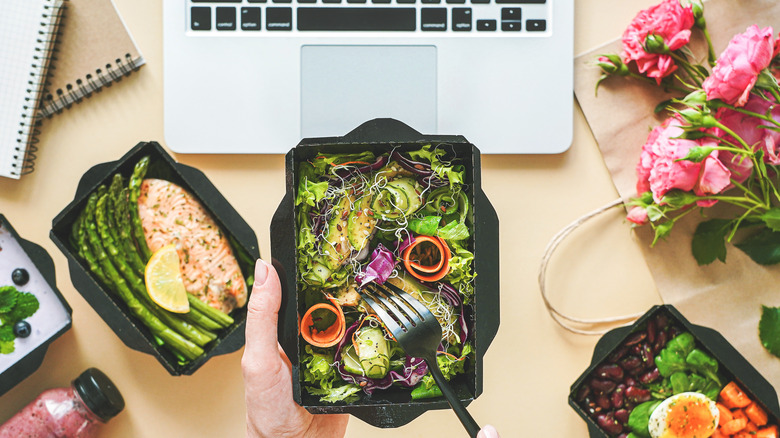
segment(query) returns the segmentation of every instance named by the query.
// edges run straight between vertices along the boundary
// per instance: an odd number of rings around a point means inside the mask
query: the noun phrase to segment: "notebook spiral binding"
[[[142,58],[134,59],[130,53],[126,53],[123,58],[117,58],[112,62],[107,63],[104,68],[99,68],[91,73],[87,73],[83,79],[77,79],[75,84],[67,84],[64,90],[60,87],[52,92],[46,87],[39,116],[49,118],[56,114],[62,113],[65,109],[69,109],[74,104],[79,103],[84,99],[88,98],[94,93],[100,92],[103,87],[109,87],[115,82],[119,82],[124,77],[139,69],[144,62]],[[55,44],[52,64],[49,68],[49,77],[56,72],[56,67],[58,48]],[[67,15],[67,6],[63,15],[64,19]],[[48,81],[45,86],[49,87],[51,85]]]
[[[20,120],[20,127],[14,151],[11,174],[15,176],[25,175],[34,171],[38,150],[37,145],[40,132],[37,128],[41,123],[36,114],[36,101],[35,90],[40,90],[46,79],[46,69],[51,57],[51,51],[46,47],[51,47],[53,40],[57,35],[58,18],[52,20],[50,14],[56,14],[57,10],[48,5],[44,5],[44,11],[42,15],[32,63],[31,64],[30,79],[26,82],[29,86]]]

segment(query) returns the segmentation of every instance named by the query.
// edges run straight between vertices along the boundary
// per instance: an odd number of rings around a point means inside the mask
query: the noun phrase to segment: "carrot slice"
[[[338,344],[344,337],[346,330],[346,325],[344,312],[336,300],[329,296],[327,297],[332,304],[322,303],[318,303],[309,308],[301,320],[300,327],[301,336],[310,344],[317,347],[326,348]],[[331,312],[336,315],[336,321],[324,330],[318,330],[315,325],[313,314],[317,309],[322,309]]]
[[[403,263],[408,272],[418,279],[427,282],[433,282],[441,279],[449,273],[449,260],[451,257],[451,252],[446,242],[442,238],[422,235],[415,237],[414,242],[404,250],[403,257]],[[411,259],[411,251],[424,242],[428,242],[433,244],[438,251],[440,259],[436,265],[427,266],[421,265]]]
[[[760,406],[753,402],[744,409],[745,413],[752,423],[759,427],[767,424],[768,418],[767,414]]]
[[[726,423],[720,428],[720,432],[727,435],[733,435],[743,430],[746,426],[748,422],[746,418],[736,418]]]
[[[740,408],[744,408],[753,402],[742,390],[736,383],[732,381],[727,384],[720,392],[720,401],[726,406],[731,409]]]
[[[722,426],[733,419],[732,413],[730,409],[729,409],[724,405],[720,403],[716,403],[719,413],[719,420],[718,422],[719,426]]]
[[[778,428],[775,424],[771,426],[765,427],[760,429],[755,433],[754,438],[778,438]]]

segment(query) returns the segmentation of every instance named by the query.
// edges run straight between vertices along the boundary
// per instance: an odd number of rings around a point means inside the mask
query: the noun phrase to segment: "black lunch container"
[[[72,310],[56,286],[56,276],[54,264],[52,258],[44,248],[34,243],[21,238],[4,215],[0,214],[0,234],[9,233],[11,239],[16,241],[33,264],[25,267],[29,274],[29,279],[26,285],[30,285],[36,281],[36,277],[40,277],[47,283],[67,314],[67,320],[64,326],[51,335],[40,344],[20,358],[0,374],[0,396],[31,375],[40,367],[50,344],[71,328],[72,324]],[[17,286],[12,282],[12,270],[8,272],[0,272],[0,286],[14,285],[18,290],[35,294],[36,291],[22,285]],[[36,313],[41,312],[45,314],[47,310],[43,304]],[[8,257],[9,251],[4,253],[0,252],[0,257]],[[5,358],[0,354],[0,362]],[[34,327],[32,336],[36,336]],[[25,263],[20,261],[21,266]]]
[[[271,246],[273,262],[281,277],[283,293],[278,325],[279,341],[292,364],[294,400],[313,414],[349,413],[374,426],[387,428],[403,426],[428,410],[450,408],[444,398],[412,401],[409,390],[393,387],[387,390],[377,390],[370,396],[361,393],[361,399],[351,404],[340,403],[332,404],[320,402],[319,397],[308,394],[300,382],[300,349],[303,342],[298,334],[298,317],[304,310],[297,290],[296,235],[296,215],[294,203],[298,183],[296,174],[297,164],[323,153],[355,153],[367,150],[380,154],[396,148],[401,151],[418,149],[427,144],[440,145],[453,157],[459,157],[465,168],[465,183],[469,185],[473,203],[474,239],[474,266],[476,273],[473,304],[466,313],[476,358],[467,368],[467,372],[454,378],[451,383],[461,400],[467,405],[482,393],[483,369],[483,357],[497,332],[499,324],[499,253],[498,216],[481,188],[480,151],[462,136],[452,135],[423,135],[395,119],[376,119],[367,122],[342,137],[316,138],[304,139],[286,155],[286,193],[273,218],[271,226]]]
[[[53,220],[50,237],[67,257],[72,283],[77,290],[125,344],[132,349],[153,355],[171,375],[190,375],[213,356],[234,352],[243,346],[245,339],[246,307],[234,310],[231,316],[236,320],[234,324],[218,333],[218,338],[204,348],[206,354],[181,366],[174,355],[164,348],[158,346],[149,330],[129,312],[124,302],[107,291],[92,274],[86,264],[76,256],[77,250],[71,245],[69,237],[73,223],[86,205],[89,197],[102,183],[109,187],[114,173],[120,173],[126,178],[130,176],[136,163],[144,156],[150,156],[151,162],[146,177],[165,179],[181,186],[195,196],[227,236],[245,278],[253,274],[254,262],[259,256],[257,237],[254,232],[203,173],[195,168],[178,163],[156,142],[141,142],[116,161],[96,165],[86,172],[79,182],[74,200],[63,209]]]
[[[631,326],[614,329],[605,334],[596,344],[591,364],[573,384],[568,398],[569,404],[587,423],[590,438],[606,438],[610,437],[587,412],[582,403],[578,400],[581,388],[586,385],[595,369],[607,360],[610,355],[615,352],[632,336],[646,330],[648,322],[660,315],[664,315],[674,324],[693,335],[699,348],[701,348],[719,362],[719,372],[726,380],[723,384],[733,381],[737,382],[741,389],[764,408],[768,415],[770,423],[780,425],[780,406],[778,402],[777,394],[771,384],[718,332],[710,328],[691,324],[673,305],[657,305],[650,309]]]

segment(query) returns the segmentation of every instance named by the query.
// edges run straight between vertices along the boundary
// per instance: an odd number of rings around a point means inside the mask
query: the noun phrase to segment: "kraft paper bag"
[[[707,217],[693,212],[674,225],[669,237],[652,247],[653,231],[649,226],[636,227],[635,234],[658,290],[664,302],[675,306],[694,324],[710,327],[720,332],[776,389],[780,391],[780,359],[768,353],[761,344],[757,333],[762,304],[773,307],[780,306],[780,266],[759,266],[733,245],[727,244],[726,263],[716,261],[709,265],[699,267],[691,252],[691,240],[697,224],[704,219],[729,216],[728,206],[719,204],[705,210]],[[622,53],[620,38],[578,57],[575,61],[575,95],[595,138],[620,196],[627,199],[636,195],[636,167],[642,147],[651,129],[660,124],[667,114],[654,115],[653,110],[658,104],[672,96],[656,86],[625,77],[611,77],[602,82],[596,96],[595,85],[602,73],[595,63],[598,54]],[[775,0],[712,0],[704,3],[704,12],[717,56],[723,51],[732,37],[754,23],[760,27],[773,26],[776,36],[780,28],[780,3]],[[694,29],[691,47],[702,63],[706,62],[706,48],[700,31]]]

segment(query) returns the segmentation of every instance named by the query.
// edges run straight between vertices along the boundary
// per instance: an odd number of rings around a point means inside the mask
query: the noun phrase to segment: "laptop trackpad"
[[[303,137],[343,135],[364,122],[376,118],[390,117],[400,120],[422,133],[435,133],[437,126],[436,46],[308,46],[301,47],[301,131]]]

